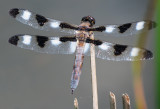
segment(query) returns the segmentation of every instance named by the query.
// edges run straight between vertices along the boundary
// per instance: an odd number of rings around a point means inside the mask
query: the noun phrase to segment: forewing
[[[153,57],[153,55],[151,51],[141,48],[129,46],[125,45],[115,44],[107,42],[105,42],[97,43],[98,44],[100,45],[96,45],[96,39],[94,42],[95,46],[95,54],[97,58],[100,58],[105,60],[120,61],[136,61],[141,60],[152,59]],[[86,49],[86,51],[84,53],[85,55],[90,56],[90,45],[88,42],[85,47]]]
[[[94,31],[97,32],[101,32],[105,34],[103,35],[115,36],[119,36],[117,37],[122,36],[127,36],[139,34],[139,33],[147,31],[152,29],[156,27],[156,23],[154,21],[146,20],[147,21],[142,21],[130,23],[128,23],[120,25],[111,25],[101,26],[89,29]]]
[[[30,26],[37,29],[49,31],[50,30],[54,31],[55,30],[59,30],[63,32],[63,31],[66,32],[73,34],[75,34],[75,31],[78,27],[76,25],[72,25],[61,21],[48,18],[45,17],[41,15],[37,14],[34,13],[28,10],[23,9],[19,9],[16,8],[12,9],[11,9],[9,13],[10,13],[10,15],[18,21],[22,23]]]
[[[75,52],[76,48],[76,38],[74,37],[53,37],[41,36],[25,35],[16,35],[14,36],[9,39],[9,43],[10,43],[18,47],[26,49],[33,50],[37,52],[43,53],[54,54],[73,54]]]

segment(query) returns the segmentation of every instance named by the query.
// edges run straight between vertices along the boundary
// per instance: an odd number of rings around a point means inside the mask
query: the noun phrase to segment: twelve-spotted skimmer
[[[81,70],[83,62],[84,55],[90,56],[90,43],[94,44],[95,46],[95,53],[97,58],[100,58],[105,60],[122,61],[122,60],[127,61],[141,60],[150,59],[154,56],[151,54],[153,53],[148,50],[141,48],[134,47],[130,46],[111,43],[99,40],[95,40],[91,39],[93,32],[102,32],[106,34],[106,35],[121,36],[126,36],[140,33],[140,32],[145,30],[149,30],[155,27],[155,22],[151,21],[142,21],[130,23],[128,23],[120,25],[110,25],[100,26],[94,27],[95,22],[94,18],[90,16],[86,16],[82,18],[81,23],[79,26],[56,20],[44,17],[44,16],[37,14],[27,10],[14,8],[9,11],[10,15],[17,20],[24,24],[26,24],[34,28],[42,30],[59,30],[61,31],[68,32],[75,35],[69,37],[67,36],[57,37],[59,36],[51,36],[53,37],[34,35],[22,34],[13,36],[9,39],[9,43],[10,43],[21,48],[29,49],[32,50],[43,53],[54,54],[71,54],[76,53],[71,80],[71,86],[72,92],[75,90],[78,85],[81,73]]]

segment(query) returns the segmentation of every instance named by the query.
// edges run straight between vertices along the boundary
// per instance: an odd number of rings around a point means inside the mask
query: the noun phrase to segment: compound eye
[[[86,18],[84,21],[88,21]]]
[[[84,21],[88,21],[87,17],[86,19],[85,17]]]
[[[90,20],[89,19],[88,17],[87,17],[83,17],[81,21],[85,22]]]

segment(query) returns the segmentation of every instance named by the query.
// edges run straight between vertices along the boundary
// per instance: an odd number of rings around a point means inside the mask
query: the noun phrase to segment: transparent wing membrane
[[[115,44],[107,42],[103,42],[101,45],[95,46],[95,54],[97,58],[100,58],[105,60],[120,61],[131,61],[144,60],[153,58],[153,53],[148,50],[141,48],[129,46],[125,45]],[[84,53],[85,55],[90,56],[90,44],[88,43],[86,43],[86,47],[85,45],[86,51]]]
[[[26,49],[33,50],[37,52],[43,53],[54,54],[73,54],[75,52],[76,48],[76,41],[72,42],[74,41],[67,41],[63,42],[60,40],[64,40],[59,38],[61,37],[53,37],[41,36],[25,35],[16,35],[14,36],[9,39],[9,43],[10,43],[18,47]],[[73,38],[75,38],[74,36]]]
[[[28,10],[23,9],[19,9],[15,8],[10,10],[10,15],[18,21],[22,23],[30,26],[37,29],[49,31],[60,30],[58,31],[66,32],[71,34],[75,34],[75,30],[73,30],[77,28],[77,26],[76,25],[72,25],[67,23],[65,23],[61,21],[48,18],[45,17],[41,15],[37,14],[34,13]],[[65,28],[66,27],[68,28]]]
[[[146,20],[147,21],[142,21],[130,23],[128,23],[120,25],[109,25],[96,27],[91,29],[91,30],[95,31],[95,35],[99,35],[101,34],[96,32],[101,32],[104,34],[102,35],[115,36],[129,36],[138,34],[142,32],[145,32],[152,29],[156,27],[156,23],[152,21]]]

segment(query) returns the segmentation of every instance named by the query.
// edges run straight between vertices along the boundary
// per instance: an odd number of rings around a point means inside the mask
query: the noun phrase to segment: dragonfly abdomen
[[[75,55],[75,60],[74,64],[73,69],[71,80],[71,84],[72,94],[73,92],[77,87],[80,79],[81,71],[81,70],[83,63],[84,53],[83,55],[84,48],[82,47],[77,46],[76,57]]]

